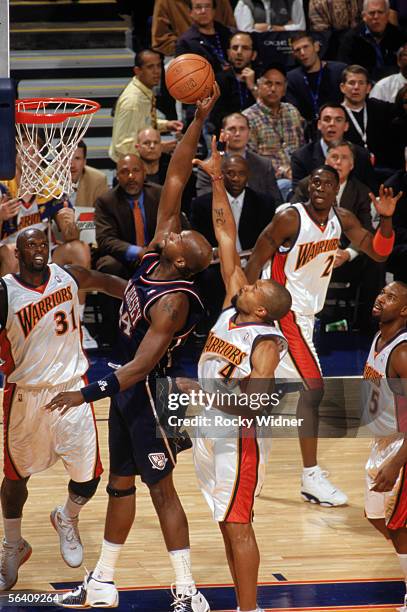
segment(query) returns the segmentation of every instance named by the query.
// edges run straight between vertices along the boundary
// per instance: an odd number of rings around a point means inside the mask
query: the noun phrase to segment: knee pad
[[[86,482],[77,482],[70,479],[69,486],[69,490],[75,495],[83,498],[90,499],[95,493],[97,489],[98,485],[100,481],[100,476],[98,477]]]
[[[134,485],[131,487],[127,489],[117,489],[113,487],[112,487],[108,484],[106,487],[106,491],[110,497],[118,498],[130,496],[135,494],[136,488]]]

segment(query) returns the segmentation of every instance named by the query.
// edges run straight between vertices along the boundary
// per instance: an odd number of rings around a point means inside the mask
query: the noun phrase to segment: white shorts
[[[271,438],[259,437],[255,426],[249,428],[232,425],[222,428],[217,437],[214,425],[205,426],[199,425],[193,436],[193,455],[196,473],[200,488],[212,512],[215,521],[221,522],[248,523],[252,521],[254,500],[256,494],[260,492],[264,482],[266,466],[271,446]],[[219,415],[229,419],[234,417],[213,408],[207,415],[213,417]]]
[[[403,443],[403,436],[397,435],[380,438],[376,438],[372,443],[371,451],[366,466],[365,493],[365,513],[368,519],[385,519],[388,529],[396,529],[405,527],[407,518],[407,496],[405,470],[402,469],[398,478],[392,490],[384,493],[377,492],[370,490],[374,485],[374,480],[380,468],[392,458],[398,451]]]
[[[71,479],[77,482],[86,482],[100,475],[103,470],[100,459],[96,426],[92,405],[85,403],[72,408],[62,416],[58,410],[51,412],[44,410],[44,406],[60,392],[79,390],[85,383],[80,377],[52,388],[38,389],[21,388],[12,383],[5,386],[3,403],[4,413],[4,473],[7,478],[17,480],[45,470],[61,459]]]

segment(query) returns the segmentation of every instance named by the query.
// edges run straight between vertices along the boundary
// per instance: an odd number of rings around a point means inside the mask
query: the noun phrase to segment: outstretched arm
[[[247,283],[247,279],[242,270],[240,260],[236,248],[236,236],[237,232],[235,222],[224,185],[222,171],[221,155],[217,149],[216,137],[212,138],[211,157],[207,160],[203,162],[197,159],[192,162],[198,166],[209,175],[212,181],[212,218],[216,239],[218,243],[219,258],[220,260],[222,277],[226,288],[226,295],[224,303],[224,307],[230,305],[231,298]],[[222,134],[219,141],[224,141],[224,137]]]
[[[78,265],[66,265],[65,268],[76,280],[80,289],[87,291],[100,291],[106,294],[119,299],[123,299],[125,289],[127,285],[127,281],[114,275],[107,274],[92,270],[89,270]]]
[[[157,218],[156,232],[151,244],[155,244],[163,239],[164,234],[172,231],[177,232],[181,231],[180,220],[181,200],[183,191],[192,171],[192,161],[196,153],[196,150],[204,123],[220,94],[219,87],[215,81],[213,89],[212,97],[197,102],[197,108],[194,119],[187,130],[172,156],[167,172],[166,178],[161,195]]]

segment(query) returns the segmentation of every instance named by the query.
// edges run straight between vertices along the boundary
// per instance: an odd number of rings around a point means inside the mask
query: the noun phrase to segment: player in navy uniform
[[[68,607],[114,607],[118,605],[118,594],[113,581],[114,571],[120,551],[133,524],[135,513],[135,475],[139,474],[149,488],[176,576],[173,607],[174,612],[208,612],[209,606],[205,599],[196,589],[191,570],[187,519],[173,484],[172,473],[176,460],[174,444],[164,436],[157,437],[153,386],[154,377],[168,372],[167,364],[173,350],[192,330],[202,310],[202,305],[191,278],[195,274],[208,266],[212,256],[211,247],[202,235],[193,231],[180,232],[180,208],[182,192],[192,170],[192,162],[204,122],[219,95],[216,83],[212,97],[198,103],[195,117],[172,157],[159,206],[156,233],[149,248],[155,251],[146,253],[137,272],[127,286],[120,316],[120,327],[126,346],[128,363],[114,373],[76,393],[61,393],[47,405],[50,410],[60,409],[62,413],[82,402],[84,397],[96,399],[115,396],[112,400],[109,421],[110,474],[108,488],[109,500],[102,553],[95,569],[77,590],[64,596],[61,604]]]

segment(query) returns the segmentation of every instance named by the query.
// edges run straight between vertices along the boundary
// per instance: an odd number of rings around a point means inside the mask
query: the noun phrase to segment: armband
[[[372,245],[374,250],[379,256],[386,257],[391,253],[394,245],[395,239],[395,234],[393,230],[391,237],[385,237],[381,232],[379,227],[374,236]]]
[[[108,376],[86,386],[81,389],[81,392],[86,402],[90,403],[106,397],[110,397],[116,394],[120,391],[120,384],[118,379],[115,373],[108,374]]]

